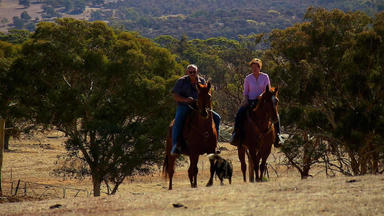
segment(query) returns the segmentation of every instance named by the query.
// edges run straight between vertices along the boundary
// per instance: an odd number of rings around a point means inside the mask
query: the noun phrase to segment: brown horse
[[[197,180],[198,168],[197,166],[199,155],[215,153],[217,142],[217,132],[213,120],[213,115],[211,111],[211,96],[210,91],[211,85],[209,81],[208,81],[207,85],[198,84],[198,99],[192,112],[186,117],[181,138],[178,143],[182,143],[182,153],[189,156],[190,160],[190,165],[188,171],[191,187],[193,188],[197,187]],[[172,180],[175,168],[175,160],[178,157],[170,154],[172,146],[172,131],[173,121],[169,128],[166,145],[166,155],[163,166],[163,173],[169,176],[169,190],[172,190]],[[207,186],[213,185],[214,163],[210,161],[210,166],[211,176]]]
[[[256,174],[256,181],[262,181],[267,159],[271,151],[272,145],[275,141],[276,137],[275,132],[274,123],[278,121],[278,113],[277,109],[278,95],[278,89],[270,88],[267,86],[265,91],[258,98],[256,106],[254,108],[247,111],[246,117],[243,121],[244,137],[241,139],[241,143],[238,147],[238,154],[241,165],[244,183],[246,180],[246,170],[245,155],[246,151],[250,151],[248,157],[250,162],[249,167],[250,181],[253,181],[253,173],[252,166]],[[261,158],[261,164],[259,163]],[[260,173],[258,172],[260,167]]]

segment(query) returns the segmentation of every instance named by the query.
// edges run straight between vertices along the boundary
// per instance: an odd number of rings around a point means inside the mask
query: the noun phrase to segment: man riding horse
[[[261,72],[262,65],[262,61],[258,58],[254,58],[248,63],[252,69],[252,73],[246,76],[244,80],[244,92],[243,90],[244,100],[243,105],[240,107],[236,115],[233,133],[230,142],[233,145],[237,146],[241,143],[240,139],[244,136],[243,132],[242,123],[245,117],[245,113],[250,107],[253,108],[257,103],[257,97],[263,93],[267,85],[270,86],[270,80],[268,74]],[[277,147],[279,146],[279,143],[283,142],[281,135],[280,126],[280,120],[278,117],[278,122],[274,124],[277,139],[275,141],[274,146]]]
[[[186,75],[178,79],[172,91],[174,99],[177,103],[176,113],[173,127],[172,128],[172,144],[171,155],[177,155],[182,153],[181,143],[178,143],[182,132],[184,123],[187,115],[192,111],[192,106],[196,101],[198,97],[198,91],[197,84],[205,84],[206,82],[203,77],[199,76],[199,71],[197,66],[193,64],[189,64],[186,69]],[[215,125],[217,133],[218,134],[219,130],[219,126],[221,118],[216,112],[212,111]]]

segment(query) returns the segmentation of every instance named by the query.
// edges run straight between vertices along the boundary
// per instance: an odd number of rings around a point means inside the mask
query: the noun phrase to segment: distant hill
[[[58,17],[71,17],[89,20],[103,20],[116,27],[131,31],[136,31],[146,37],[152,38],[162,35],[169,35],[179,38],[184,34],[189,38],[196,38],[203,39],[220,36],[236,39],[239,34],[246,35],[253,33],[265,33],[277,28],[282,29],[302,21],[307,8],[311,6],[332,9],[336,8],[345,11],[354,11],[359,10],[371,16],[384,9],[384,1],[368,0],[244,0],[17,0],[21,3],[30,2],[29,6],[20,7],[13,11],[7,7],[12,1],[15,7],[16,0],[0,0],[0,18],[2,30],[13,28],[33,30],[36,23],[43,21],[48,21]],[[24,17],[19,16],[25,11],[28,15],[32,12],[36,15],[29,18],[24,12]],[[4,7],[8,10],[8,18],[3,15]],[[36,10],[36,5],[39,5],[40,10]],[[14,13],[10,17],[9,13]]]

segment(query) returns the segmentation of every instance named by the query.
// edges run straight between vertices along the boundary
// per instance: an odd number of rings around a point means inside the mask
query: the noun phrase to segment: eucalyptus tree
[[[79,158],[88,164],[93,183],[94,195],[99,197],[101,183],[105,181],[114,183],[114,194],[125,177],[140,172],[148,172],[149,166],[158,162],[162,155],[164,139],[168,125],[173,116],[171,111],[174,106],[169,93],[180,67],[168,50],[159,47],[150,41],[134,33],[122,32],[116,35],[114,31],[103,22],[90,22],[64,18],[52,23],[44,22],[39,24],[31,39],[25,43],[22,49],[22,55],[15,63],[13,69],[25,86],[20,90],[18,99],[25,107],[25,111],[37,122],[53,126],[67,135],[68,139],[65,144],[69,156]]]
[[[382,37],[379,33],[382,23],[379,15],[375,23],[376,32],[372,27],[372,21],[368,16],[360,12],[344,12],[337,10],[328,11],[320,8],[309,8],[305,16],[305,22],[298,24],[286,29],[273,31],[270,37],[271,49],[268,54],[272,67],[279,79],[281,90],[281,97],[285,99],[281,106],[282,123],[296,131],[296,135],[291,141],[290,145],[286,145],[285,152],[292,164],[296,164],[303,176],[310,174],[302,169],[311,165],[322,157],[328,161],[329,168],[338,170],[347,175],[355,175],[364,174],[368,172],[377,173],[380,154],[379,140],[383,138],[378,129],[382,126],[383,111],[381,103],[383,83],[376,80],[382,80],[383,74],[381,55]],[[331,162],[325,154],[326,147],[332,153],[337,162]]]
[[[22,115],[20,113],[19,107],[17,103],[14,98],[15,98],[17,84],[17,80],[14,73],[12,72],[11,67],[14,61],[20,53],[20,45],[12,44],[4,41],[0,41],[0,118],[3,118],[5,121],[5,127],[8,129],[5,131],[4,144],[4,149],[7,150],[9,149],[9,140],[11,136],[16,137],[20,129],[19,127],[23,121]]]

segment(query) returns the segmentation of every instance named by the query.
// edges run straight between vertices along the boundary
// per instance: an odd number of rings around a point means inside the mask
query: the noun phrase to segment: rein
[[[190,105],[190,104],[187,105],[191,110],[195,111],[199,111],[200,113],[201,109],[200,108],[196,108]],[[206,109],[207,112],[211,112],[211,114],[213,110],[211,109]],[[208,119],[209,117],[208,115],[206,118],[202,117],[205,119]]]
[[[189,104],[188,105],[188,106],[191,110],[196,111],[198,112],[198,116],[199,115],[201,114],[199,113],[202,110],[198,108],[196,108],[194,107]],[[202,131],[201,130],[201,134],[206,138],[209,137],[209,132],[206,130]],[[200,129],[201,128],[194,126],[196,125],[191,125],[191,129],[195,129],[195,130],[200,132],[199,128]],[[211,113],[211,117],[213,115],[212,112],[214,110],[210,109],[208,110],[207,111]],[[206,118],[204,117],[201,118],[206,119],[210,118],[210,117],[209,113]]]

